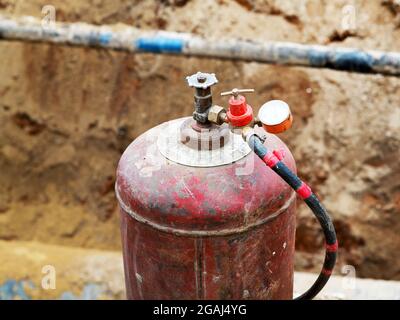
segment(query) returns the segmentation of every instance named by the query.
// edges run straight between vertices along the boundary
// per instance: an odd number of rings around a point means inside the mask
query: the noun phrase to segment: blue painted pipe
[[[81,23],[57,23],[53,25],[44,25],[38,20],[32,17],[10,18],[0,16],[0,39],[42,42],[119,50],[137,53],[144,52],[159,54],[167,54],[240,60],[275,64],[321,68],[363,73],[376,73],[400,76],[400,52],[368,51],[351,48],[343,48],[315,45],[305,45],[288,42],[260,42],[232,39],[209,40],[201,38],[191,34],[159,31],[145,31],[130,27],[112,26],[97,26]]]

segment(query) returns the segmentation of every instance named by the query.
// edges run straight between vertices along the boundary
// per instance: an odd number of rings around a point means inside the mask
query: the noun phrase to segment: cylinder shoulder
[[[186,233],[194,232],[200,235],[216,232],[237,232],[264,223],[285,211],[289,206],[294,205],[295,196],[290,187],[271,170],[253,153],[233,163],[214,167],[192,167],[179,164],[169,160],[162,155],[157,146],[157,136],[163,133],[163,124],[144,133],[131,143],[122,156],[117,169],[116,192],[122,209],[136,219],[148,224],[171,231]],[[284,143],[276,136],[268,134],[265,144],[270,150],[283,149],[285,154],[284,162],[294,171],[295,165],[292,155]]]

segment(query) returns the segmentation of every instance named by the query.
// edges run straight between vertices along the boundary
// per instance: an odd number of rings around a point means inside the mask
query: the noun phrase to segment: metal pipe
[[[158,54],[171,54],[202,57],[210,57],[226,59],[250,61],[275,64],[324,68],[363,73],[377,73],[400,76],[400,52],[367,51],[353,48],[344,48],[315,45],[305,45],[288,42],[257,42],[249,40],[230,39],[208,40],[191,34],[160,31],[147,31],[122,25],[104,26],[98,26],[82,23],[66,23],[42,24],[40,20],[33,17],[8,18],[0,15],[0,39],[42,42],[89,47],[94,47],[131,52],[135,53],[146,52]]]

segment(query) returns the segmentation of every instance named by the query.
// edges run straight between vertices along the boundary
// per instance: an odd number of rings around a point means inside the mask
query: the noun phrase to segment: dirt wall
[[[185,83],[185,76],[201,70],[216,73],[220,81],[213,91],[218,92],[236,87],[255,88],[256,94],[249,96],[249,102],[257,110],[263,102],[273,98],[285,100],[290,104],[294,114],[294,128],[282,137],[290,146],[298,163],[299,173],[320,195],[335,220],[341,246],[340,263],[354,265],[359,276],[400,280],[400,261],[396,254],[400,245],[400,111],[399,78],[376,75],[361,75],[325,70],[284,67],[206,59],[130,54],[98,50],[16,42],[0,41],[0,239],[30,241],[104,249],[119,249],[120,243],[116,202],[113,191],[115,169],[120,155],[131,140],[147,129],[166,120],[192,114],[192,91]],[[160,29],[189,32],[210,37],[227,36],[261,40],[279,40],[385,50],[400,50],[399,10],[395,1],[284,1],[254,0],[220,1],[203,0],[125,1],[53,1],[58,21],[81,21],[97,24],[123,23],[145,29]],[[300,206],[297,242],[297,269],[317,271],[322,257],[323,238],[316,223],[305,206]],[[41,17],[41,8],[50,1],[32,1],[0,0],[0,13]],[[226,105],[225,99],[216,98],[214,102]]]

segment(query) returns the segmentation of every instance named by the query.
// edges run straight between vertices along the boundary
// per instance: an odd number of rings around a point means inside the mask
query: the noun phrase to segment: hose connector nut
[[[212,123],[219,125],[223,124],[225,122],[226,118],[226,110],[222,107],[217,105],[213,105],[209,110],[208,115],[208,120]]]

